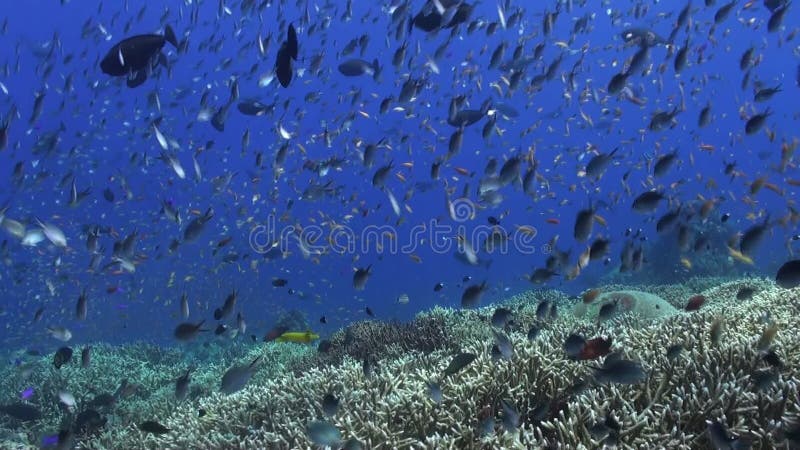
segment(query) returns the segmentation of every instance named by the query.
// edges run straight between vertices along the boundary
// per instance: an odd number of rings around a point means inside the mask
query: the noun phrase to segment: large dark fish
[[[428,1],[417,15],[413,17],[412,25],[426,32],[431,32],[441,28],[451,28],[457,25],[468,21],[474,7],[464,2],[462,3],[455,0],[440,0],[440,4],[446,9],[441,14],[434,5],[434,1]]]
[[[601,383],[637,384],[645,380],[647,375],[639,363],[630,360],[620,359],[609,359],[608,356],[602,367],[593,367],[595,379]]]
[[[165,434],[171,431],[170,429],[164,426],[158,422],[150,420],[151,421],[146,421],[138,425],[138,428],[142,431],[149,433],[160,435],[161,434]]]
[[[590,207],[591,208],[580,210],[577,214],[574,227],[574,237],[577,241],[582,242],[587,241],[592,232],[594,220],[594,209]]]
[[[279,50],[276,58],[275,71],[277,77],[282,87],[288,87],[291,80],[293,71],[292,66],[292,60],[297,60],[299,48],[297,34],[294,27],[291,23],[288,28],[287,36],[287,40],[283,42]]]
[[[221,380],[220,389],[224,394],[231,394],[243,389],[257,369],[257,363],[261,360],[261,355],[252,361],[249,365],[245,365],[233,366],[225,372]]]
[[[635,212],[643,214],[648,214],[654,212],[658,206],[660,201],[665,198],[663,194],[657,191],[647,191],[635,198],[632,207]]]
[[[781,287],[787,289],[791,289],[800,285],[800,260],[792,260],[783,264],[778,271],[776,278],[776,284]]]
[[[619,150],[616,148],[609,153],[600,153],[596,155],[587,163],[585,172],[587,177],[600,179],[605,172],[607,167],[613,160],[614,154]]]
[[[23,422],[27,422],[39,420],[42,416],[41,411],[35,407],[26,403],[17,402],[19,403],[15,403],[6,405],[0,405],[0,413],[3,413]]]
[[[122,40],[111,48],[100,63],[101,70],[108,75],[120,77],[128,76],[128,87],[135,87],[142,84],[147,79],[147,71],[155,56],[159,55],[166,42],[170,42],[177,50],[178,46],[177,39],[173,29],[167,24],[163,35],[155,34],[138,35]]]
[[[471,353],[460,353],[453,357],[453,358],[449,364],[443,372],[443,377],[444,377],[458,373],[460,371],[475,360],[477,356]]]
[[[747,436],[742,436],[736,437],[731,435],[724,424],[716,420],[712,421],[707,421],[707,435],[714,449],[721,449],[742,450],[751,448],[752,444],[752,439]]]

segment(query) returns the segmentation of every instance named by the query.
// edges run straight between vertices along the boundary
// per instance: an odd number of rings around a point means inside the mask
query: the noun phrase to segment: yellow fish
[[[278,342],[286,342],[303,343],[307,344],[319,339],[319,335],[316,334],[310,331],[303,332],[286,332],[281,335],[275,339]]]
[[[736,260],[745,264],[753,265],[753,259],[748,256],[735,249],[728,247],[730,257],[731,256]]]

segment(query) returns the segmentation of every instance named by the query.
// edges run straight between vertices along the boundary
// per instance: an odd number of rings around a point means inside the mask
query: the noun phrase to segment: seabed
[[[404,324],[370,321],[356,323],[332,335],[328,352],[318,353],[316,344],[224,342],[165,348],[142,344],[120,346],[94,345],[91,365],[84,370],[75,359],[57,371],[50,355],[27,359],[21,366],[7,365],[0,379],[5,404],[17,401],[17,393],[32,385],[38,391],[30,403],[42,410],[42,419],[26,423],[0,415],[0,449],[42,449],[42,439],[74,420],[76,414],[92,407],[106,423],[77,432],[73,444],[80,449],[289,449],[320,448],[308,439],[308,423],[325,420],[341,433],[341,446],[377,449],[531,449],[539,448],[594,449],[613,442],[621,449],[658,448],[681,449],[712,448],[706,431],[708,420],[720,420],[733,436],[746,436],[756,449],[787,448],[784,432],[794,427],[798,415],[798,368],[800,361],[800,289],[784,290],[769,280],[757,278],[729,280],[703,278],[676,285],[599,287],[603,294],[591,305],[556,290],[530,291],[501,302],[514,316],[504,331],[514,345],[511,359],[492,358],[492,314],[500,303],[466,311],[437,307]],[[579,361],[567,358],[562,344],[571,333],[612,339],[611,351],[641,363],[648,376],[638,384],[600,384],[592,381],[592,368],[602,364],[602,359]],[[261,355],[263,362],[245,388],[229,396],[219,392],[220,377],[231,365],[246,364]],[[443,371],[458,352],[474,353],[478,358],[457,373],[444,377]],[[191,368],[190,394],[183,402],[175,400],[175,380]],[[90,406],[97,395],[117,392],[123,379],[129,384],[113,405]],[[622,305],[618,315],[600,323],[596,316],[601,304],[615,301]],[[329,392],[341,402],[334,417],[324,417],[320,401]],[[155,419],[171,431],[158,435],[140,431],[136,424]],[[57,403],[60,390],[75,394],[77,409],[71,414]],[[536,309],[543,300],[557,304],[557,316],[537,320]],[[509,430],[501,400],[519,412],[519,424]],[[698,311],[684,312],[687,299],[700,294],[707,299]],[[444,397],[439,404],[430,398],[428,382],[439,383]],[[771,349],[783,364],[776,368],[762,357]],[[669,358],[666,349],[679,343],[684,348],[677,357]],[[756,289],[752,298],[736,299],[742,287]],[[601,425],[609,416],[620,425],[617,432]],[[364,375],[364,358],[374,363],[371,375]],[[532,324],[542,329],[534,339],[527,338]],[[713,323],[722,333],[712,337]],[[488,430],[478,426],[494,421]]]

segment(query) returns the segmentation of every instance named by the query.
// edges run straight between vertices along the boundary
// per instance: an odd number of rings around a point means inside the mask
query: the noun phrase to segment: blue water
[[[487,281],[483,304],[535,287],[525,277],[546,260],[546,243],[559,234],[558,247],[572,252],[571,263],[587,247],[571,238],[576,211],[595,203],[608,226],[595,225],[594,235],[611,238],[610,262],[595,261],[572,282],[559,275],[546,285],[577,294],[616,269],[626,229],[643,229],[647,273],[672,273],[675,283],[694,274],[676,262],[667,264],[647,249],[657,239],[654,221],[668,210],[665,201],[653,215],[635,215],[629,207],[635,195],[657,186],[677,204],[697,209],[700,197],[721,199],[706,221],[719,223],[723,213],[731,214],[724,230],[731,236],[768,216],[775,221],[787,214],[797,195],[786,180],[799,178],[794,164],[778,173],[781,143],[795,139],[798,41],[783,42],[799,19],[796,7],[787,12],[782,32],[766,32],[767,11],[760,3],[744,11],[740,5],[709,37],[708,24],[717,8],[694,7],[688,66],[676,76],[664,45],[651,49],[649,76],[632,75],[628,84],[647,105],[642,107],[604,92],[608,82],[637,48],[623,48],[619,34],[629,25],[648,27],[666,37],[682,4],[659,2],[641,19],[633,18],[626,5],[609,2],[603,8],[623,8],[616,23],[594,1],[561,13],[550,36],[541,36],[542,13],[556,5],[526,6],[521,25],[486,36],[485,27],[469,35],[461,25],[437,63],[438,75],[422,66],[448,38],[450,30],[427,34],[417,28],[403,37],[409,50],[399,71],[390,62],[398,45],[385,4],[354,1],[351,18],[344,18],[344,2],[271,4],[259,13],[242,14],[238,3],[228,3],[231,13],[218,16],[218,3],[147,2],[147,8],[115,2],[66,2],[32,0],[6,6],[0,18],[8,22],[0,54],[0,79],[9,92],[0,96],[0,115],[16,104],[20,115],[9,128],[9,148],[0,153],[0,199],[10,205],[6,215],[35,228],[35,216],[60,227],[69,239],[66,252],[43,242],[35,248],[24,247],[8,234],[2,269],[2,345],[8,349],[35,348],[50,352],[60,345],[45,332],[45,326],[65,326],[75,334],[72,343],[146,341],[171,344],[182,292],[190,296],[190,321],[207,320],[234,288],[240,293],[237,307],[258,339],[288,310],[306,313],[309,328],[323,336],[349,322],[366,318],[366,306],[381,320],[406,320],[435,305],[458,307],[465,285]],[[357,237],[368,227],[391,226],[399,248],[413,241],[415,226],[448,226],[449,250],[418,241],[413,259],[405,252],[369,248],[304,258],[293,238],[284,257],[269,262],[250,248],[252,228],[279,218],[277,226],[347,225]],[[140,88],[126,89],[124,81],[101,74],[98,62],[119,39],[135,34],[160,32],[167,23],[190,42],[186,54],[165,46],[171,77],[162,67]],[[452,221],[447,210],[445,187],[452,188],[451,201],[459,199],[467,183],[469,201],[479,204],[476,191],[488,158],[504,159],[533,151],[539,168],[535,200],[513,184],[502,188],[502,204],[477,208],[473,221]],[[476,110],[484,100],[503,101],[521,112],[519,118],[497,120],[502,133],[484,141],[480,133],[487,118],[465,129],[462,151],[442,166],[440,180],[430,180],[430,164],[447,153],[447,141],[455,129],[446,123],[450,98],[462,94]],[[538,229],[530,252],[512,248],[503,255],[478,254],[492,264],[471,266],[456,260],[456,234],[487,226],[488,216],[501,217],[501,227],[512,233],[520,224]],[[114,268],[90,274],[83,225],[111,227],[121,238],[137,230],[136,273],[113,274]],[[509,59],[518,38],[538,34],[524,44],[528,56],[539,42],[546,42],[542,60],[531,64],[519,89],[503,99],[490,85],[497,82],[506,94],[501,71],[488,68],[491,52],[505,40]],[[307,68],[315,55],[324,55],[320,74],[296,75],[288,88],[258,85],[259,76],[271,72],[289,20],[299,29],[300,57],[294,68]],[[241,96],[277,106],[272,114],[248,118],[232,107],[223,133],[197,119],[202,94],[209,91],[209,105],[218,108],[228,100],[230,79],[238,79]],[[796,226],[775,226],[759,248],[752,265],[736,264],[736,270],[770,276],[786,260]],[[344,77],[337,70],[345,44],[365,33],[370,37],[363,59],[377,58],[383,67],[382,79]],[[150,123],[163,116],[159,129],[181,146],[175,153],[188,175],[183,180],[157,158],[161,150]],[[619,146],[616,159],[598,183],[577,176],[591,156],[586,151],[589,144],[606,153]],[[217,213],[197,239],[168,252],[170,242],[181,237],[192,210],[204,211],[209,207]],[[415,102],[393,105],[384,115],[378,111],[382,99],[398,95],[405,74],[427,81]],[[646,130],[652,113],[681,104],[679,86],[685,91],[685,106],[672,129],[656,132]],[[386,193],[370,184],[376,168],[395,162],[386,185],[401,204],[401,224],[390,206]],[[746,136],[740,110],[747,114],[771,108],[766,128],[776,133],[772,143],[765,131]],[[666,176],[646,185],[653,172],[647,161],[678,148],[679,160]],[[57,186],[67,172],[75,173],[78,189],[92,188],[91,196],[76,208],[68,207],[69,185]],[[364,169],[356,142],[375,143],[384,138],[390,147],[379,150],[373,168]],[[741,89],[740,54],[753,45],[759,62],[752,70],[750,86]],[[529,94],[529,80],[562,54],[557,76]],[[65,126],[51,156],[32,154],[37,138]],[[309,183],[331,183],[338,193],[312,202],[299,198]],[[752,105],[754,80],[784,88],[768,102]],[[343,158],[344,164],[323,176],[303,169],[304,162]],[[562,80],[581,57],[556,44],[564,41],[571,50],[589,47],[575,73],[576,90],[568,90]],[[480,2],[471,19],[497,22],[496,2]],[[290,145],[284,172],[273,182],[272,160],[283,143]],[[174,202],[185,222],[179,227],[159,213],[162,199]],[[765,188],[751,196],[749,184],[762,175],[784,191],[782,196]],[[571,41],[573,18],[593,14],[589,31]],[[83,288],[89,295],[87,320],[76,321],[73,307]],[[353,290],[353,269],[373,265],[364,291]],[[36,92],[46,92],[41,117],[29,124]],[[226,190],[214,195],[210,179],[234,173]],[[214,144],[197,157],[203,180],[195,181],[191,155],[210,141]],[[698,113],[711,101],[712,125],[699,129]],[[22,183],[12,186],[10,174],[17,161],[25,165]],[[722,173],[726,162],[736,161],[741,176],[732,180]],[[36,56],[54,38],[59,44],[50,59]],[[584,89],[597,93],[602,103],[579,101]],[[114,239],[105,233],[101,239],[108,263]],[[126,200],[119,176],[126,178],[133,196]],[[221,262],[230,251],[240,254],[237,263]],[[230,237],[230,244],[211,255],[219,240]],[[727,249],[718,243],[711,251],[727,259]],[[44,306],[43,320],[31,324],[35,310]],[[264,57],[255,42],[270,37]],[[112,204],[102,197],[107,186],[116,196]],[[279,136],[279,125],[295,136],[287,141]],[[285,287],[272,287],[273,277],[289,280]],[[68,75],[74,82],[69,93],[61,90]],[[395,301],[404,292],[411,298],[406,306]],[[680,30],[674,43],[682,46],[687,34]],[[157,92],[160,112],[147,99]],[[317,32],[309,36],[306,10]],[[263,168],[254,167],[258,152],[263,153]],[[242,136],[249,130],[250,145],[243,149]],[[628,281],[647,281],[644,275],[633,274]],[[307,103],[308,94],[318,94],[319,102]],[[594,129],[581,116],[581,111],[594,120]],[[620,181],[627,172],[630,194]],[[714,146],[714,151],[699,150],[700,143]],[[601,124],[618,115],[610,129]],[[321,137],[328,126],[330,145]],[[196,7],[198,23],[188,20]],[[742,25],[752,17],[758,26]]]

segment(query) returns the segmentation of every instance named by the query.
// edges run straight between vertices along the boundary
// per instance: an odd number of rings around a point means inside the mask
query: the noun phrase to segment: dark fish
[[[614,75],[608,84],[607,89],[610,94],[617,94],[622,91],[626,84],[627,83],[628,73],[619,73]]]
[[[733,8],[736,4],[736,0],[732,0],[731,2],[724,5],[719,8],[716,12],[714,16],[714,21],[716,25],[724,21],[730,14]]]
[[[439,282],[434,285],[434,292],[438,292],[442,290],[444,287],[444,283]]]
[[[780,8],[781,8],[787,5],[788,1],[789,0],[764,0],[764,5],[768,8],[771,13],[773,13]]]
[[[176,379],[175,384],[175,395],[177,400],[180,401],[184,400],[187,396],[189,391],[190,378],[191,370],[187,370],[185,374]]]
[[[235,307],[237,301],[238,295],[236,290],[235,290],[227,296],[222,307],[220,308],[216,308],[214,312],[214,320],[221,320],[225,318],[230,315],[233,311]]]
[[[579,242],[584,242],[590,237],[593,227],[595,210],[592,208],[584,209],[579,211],[576,217],[574,227],[574,238]]]
[[[700,309],[702,305],[706,302],[706,297],[702,295],[695,295],[690,298],[687,303],[684,309],[688,312],[692,311],[696,311]]]
[[[666,355],[669,360],[673,360],[680,356],[684,349],[684,346],[681,344],[676,344],[669,346],[666,351]]]
[[[664,232],[670,229],[676,222],[680,216],[680,208],[666,213],[661,217],[660,217],[656,224],[656,232],[660,233]]]
[[[770,17],[768,21],[767,28],[769,32],[775,32],[781,27],[785,13],[789,8],[791,3],[787,2],[784,6],[779,9],[775,10]]]
[[[69,347],[61,347],[56,351],[54,355],[53,364],[56,368],[56,369],[60,369],[63,365],[68,363],[72,360],[73,350]]]
[[[711,104],[709,103],[702,109],[699,115],[698,120],[698,126],[702,128],[710,124],[711,120]]]
[[[113,203],[115,200],[115,196],[113,192],[110,188],[108,188],[108,187],[104,189],[103,194],[104,199],[110,203]]]
[[[279,278],[272,280],[272,286],[275,287],[283,287],[287,285],[288,283],[289,282],[285,279]]]
[[[426,383],[428,389],[428,393],[430,398],[434,403],[439,404],[443,401],[443,393],[441,387],[436,381],[431,381]]]
[[[547,300],[542,300],[537,306],[535,313],[536,318],[539,320],[543,320],[545,319],[550,306],[550,302]]]
[[[655,113],[653,115],[648,126],[651,131],[660,131],[664,129],[668,126],[671,126],[675,117],[680,111],[678,107],[674,107],[672,111],[658,111]]]
[[[593,360],[604,356],[610,353],[612,344],[612,338],[607,338],[598,337],[586,341],[578,354],[578,360]]]
[[[761,130],[764,125],[766,120],[772,113],[770,109],[767,109],[765,112],[756,114],[749,118],[745,125],[745,134],[750,135],[756,133]]]
[[[76,303],[76,311],[75,315],[77,320],[85,320],[87,315],[87,304],[88,302],[85,289],[84,289],[78,299]]]
[[[528,340],[531,341],[535,340],[538,336],[540,332],[540,328],[535,325],[532,325],[529,329],[527,335]]]
[[[374,59],[372,63],[361,59],[350,59],[339,64],[338,69],[341,74],[350,77],[354,77],[364,75],[366,74],[371,76],[376,79],[380,73],[380,68],[378,60]]]
[[[632,205],[632,209],[638,213],[647,214],[654,212],[658,208],[659,202],[665,198],[659,191],[647,191],[636,197]]]
[[[623,384],[636,384],[646,380],[647,374],[638,362],[634,361],[607,357],[604,363],[601,367],[592,367],[595,379],[601,383],[609,382]]]
[[[322,410],[325,415],[329,417],[333,417],[337,413],[339,406],[339,400],[332,394],[328,393],[323,397],[321,405]]]
[[[738,290],[736,297],[736,299],[742,301],[751,299],[753,295],[754,295],[756,291],[754,288],[748,287],[743,287]]]
[[[39,307],[35,312],[32,322],[38,322],[42,319],[44,311],[44,307]]]
[[[81,367],[84,369],[88,368],[91,362],[91,351],[92,347],[87,345],[82,349],[81,354]]]
[[[774,95],[782,91],[780,83],[778,86],[772,87],[762,88],[757,91],[754,95],[754,102],[762,102],[770,100]]]
[[[267,113],[275,105],[266,105],[257,100],[250,99],[241,101],[237,104],[237,108],[242,114],[250,116],[261,116]]]
[[[800,260],[792,260],[783,264],[778,271],[776,277],[776,284],[785,289],[791,289],[800,285]]]
[[[589,254],[590,260],[596,260],[603,259],[608,253],[610,249],[610,240],[603,238],[598,238],[593,241],[590,247]]]
[[[504,328],[508,323],[511,319],[513,314],[511,310],[506,308],[500,307],[495,310],[491,318],[491,322],[494,327],[500,328]]]
[[[187,322],[179,324],[174,331],[174,336],[177,340],[182,341],[188,341],[192,340],[196,338],[200,332],[209,331],[201,328],[205,321],[203,320],[196,324]]]
[[[276,339],[289,330],[287,326],[275,326],[266,333],[263,339],[264,342],[270,342]]]
[[[677,157],[677,150],[657,158],[653,171],[655,177],[660,177],[666,174],[666,173],[671,167],[673,163]]]
[[[716,345],[719,343],[724,327],[724,321],[719,317],[712,321],[709,331],[710,340],[712,344]]]
[[[373,186],[378,187],[383,187],[385,184],[387,178],[390,173],[393,166],[393,162],[390,163],[377,169],[373,176],[372,181]]]
[[[113,394],[107,393],[101,393],[94,397],[88,404],[89,407],[94,408],[106,408],[115,405],[117,399]]]
[[[123,40],[112,47],[101,61],[100,66],[103,72],[112,76],[125,76],[129,77],[128,87],[134,87],[140,85],[147,77],[146,70],[167,42],[178,48],[177,38],[172,28],[167,24],[163,35],[153,34],[134,36]]]
[[[627,43],[637,43],[641,46],[651,47],[657,45],[665,45],[670,44],[668,40],[658,35],[650,29],[633,27],[625,30],[621,33],[622,39]]]
[[[87,435],[99,432],[104,427],[108,419],[95,410],[89,409],[83,411],[75,418],[74,427],[75,432],[80,435]]]
[[[616,301],[609,302],[602,305],[598,313],[598,321],[602,322],[606,321],[612,318],[618,313],[619,309],[618,305],[618,301],[614,300]]]
[[[500,403],[502,414],[502,425],[506,432],[515,432],[520,424],[520,413],[512,402],[507,399],[501,399]]]
[[[767,369],[755,370],[750,376],[750,379],[754,386],[757,391],[763,391],[769,389],[769,387],[778,381],[778,374],[776,371]]]
[[[735,437],[731,436],[726,427],[720,422],[716,420],[712,421],[707,421],[707,434],[710,442],[713,449],[718,450],[743,450],[748,449],[752,446],[751,439],[743,437]]]
[[[201,216],[199,216],[190,221],[184,231],[184,241],[190,241],[195,239],[201,234],[205,227],[205,224],[209,221],[214,217],[214,212],[212,208],[208,208],[206,212]]]
[[[506,360],[510,360],[513,355],[513,345],[509,337],[502,332],[492,329],[491,331],[493,335],[494,340],[494,344],[493,349],[496,349],[496,357]]]
[[[294,24],[289,24],[287,32],[286,49],[288,54],[295,62],[298,58],[299,52],[299,44],[296,30],[293,25]]]
[[[689,50],[689,39],[686,39],[686,41],[680,49],[675,54],[675,60],[673,63],[673,68],[675,69],[675,73],[681,73],[686,67],[686,62],[688,58]]]
[[[599,178],[602,176],[613,159],[614,154],[619,150],[616,147],[614,150],[608,153],[600,153],[594,156],[589,162],[586,167],[586,176],[592,178]]]
[[[18,402],[12,404],[0,405],[0,412],[1,412],[18,420],[24,422],[30,422],[39,420],[42,416],[42,414],[40,410],[32,405],[25,403]]]
[[[563,348],[566,354],[569,359],[577,359],[584,346],[586,342],[584,337],[576,333],[572,333],[566,338],[564,343]]]
[[[324,421],[311,421],[306,425],[306,430],[309,440],[317,446],[339,448],[342,440],[341,432],[334,426],[328,422]]]
[[[362,372],[365,378],[371,378],[375,371],[376,362],[374,360],[371,356],[368,356],[363,359],[362,364]]]
[[[363,290],[371,274],[371,264],[364,268],[357,268],[354,273],[353,278],[353,285],[354,289],[359,290]]]
[[[477,307],[481,300],[482,296],[486,289],[486,280],[480,284],[474,284],[467,287],[462,294],[461,301],[461,306],[464,308],[472,308]]]
[[[752,256],[756,248],[761,242],[765,234],[769,227],[768,220],[767,218],[762,223],[753,225],[744,232],[740,238],[739,249],[741,253],[748,256]]]
[[[232,394],[242,389],[243,389],[257,369],[256,365],[261,360],[261,355],[252,361],[249,365],[245,365],[233,366],[226,371],[223,375],[220,386],[221,391],[226,394]]]
[[[751,67],[754,59],[753,57],[754,55],[755,49],[754,47],[750,47],[741,55],[739,64],[740,66],[740,70],[744,71]]]
[[[161,434],[165,434],[172,431],[161,424],[155,421],[146,421],[138,425],[138,428],[142,431],[150,433],[159,435]]]
[[[491,100],[485,101],[480,110],[463,110],[457,111],[449,116],[447,120],[449,124],[455,127],[466,127],[476,123],[485,117],[491,106]]]
[[[289,24],[287,32],[287,40],[283,42],[276,56],[275,72],[280,84],[285,88],[288,86],[292,78],[293,71],[292,66],[292,60],[297,61],[299,49],[297,34],[293,24]]]
[[[637,52],[633,56],[628,63],[628,67],[626,71],[627,74],[632,74],[641,71],[644,66],[649,58],[649,47],[645,46],[641,46]]]
[[[446,377],[450,375],[453,375],[459,372],[474,361],[477,356],[471,353],[463,353],[463,352],[454,356],[449,364],[443,372],[443,377]]]

